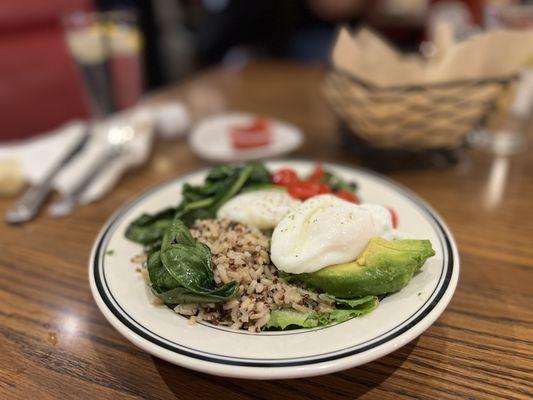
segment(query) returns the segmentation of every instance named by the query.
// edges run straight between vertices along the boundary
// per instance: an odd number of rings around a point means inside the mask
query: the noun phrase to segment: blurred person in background
[[[286,58],[301,62],[327,62],[329,51],[339,24],[355,27],[365,24],[372,27],[401,49],[407,51],[417,50],[419,45],[425,38],[427,17],[430,9],[435,3],[458,3],[467,11],[469,23],[479,23],[481,0],[450,1],[446,0],[380,0],[374,1],[352,0],[201,0],[164,0],[148,1],[138,0],[147,37],[149,83],[153,86],[180,79],[195,69],[221,63],[225,65],[238,66],[255,57],[267,57]]]
[[[288,58],[305,62],[326,60],[335,32],[336,25],[341,22],[353,25],[358,23],[365,2],[358,0],[307,0],[295,1],[273,0],[261,0],[252,2],[244,0],[227,1],[223,0],[208,0],[204,2],[205,15],[199,27],[198,46],[198,56],[201,64],[206,65],[253,55]]]
[[[149,87],[156,87],[165,83],[178,80],[197,69],[220,63],[238,65],[253,57],[281,57],[305,62],[326,61],[335,32],[336,25],[340,23],[357,24],[365,3],[361,0],[258,0],[254,1],[238,0],[100,0],[98,4],[101,9],[132,6],[139,10],[140,21],[145,35],[146,64]]]

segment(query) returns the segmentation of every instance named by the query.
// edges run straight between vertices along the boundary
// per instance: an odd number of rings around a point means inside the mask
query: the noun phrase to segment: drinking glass
[[[113,11],[85,13],[80,12],[69,15],[64,19],[65,36],[71,53],[79,68],[86,90],[92,113],[95,118],[101,118],[114,112],[134,105],[141,96],[143,84],[142,79],[143,71],[141,59],[142,38],[137,25],[137,15],[131,10],[118,10]]]
[[[497,154],[511,154],[525,149],[528,142],[528,131],[533,109],[533,58],[531,58],[524,67],[516,83],[510,86],[497,102],[486,122],[484,127],[472,133],[470,137],[471,143],[478,147],[485,148]],[[488,7],[485,11],[485,24],[488,29],[533,29],[533,5],[512,5],[510,6],[500,6]]]

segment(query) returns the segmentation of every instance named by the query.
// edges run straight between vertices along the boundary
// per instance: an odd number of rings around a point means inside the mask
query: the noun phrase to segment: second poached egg
[[[392,223],[389,211],[382,206],[370,204],[357,205],[330,194],[325,194],[310,198],[302,203],[279,222],[273,233],[271,241],[271,260],[279,270],[289,273],[310,273],[331,265],[348,262],[355,260],[365,247],[371,238],[382,236],[391,232],[392,228]]]
[[[217,213],[217,217],[229,219],[235,221],[264,230],[272,229],[291,211],[299,205],[302,201],[292,198],[285,190],[279,189],[266,189],[242,193],[236,196],[223,205]]]

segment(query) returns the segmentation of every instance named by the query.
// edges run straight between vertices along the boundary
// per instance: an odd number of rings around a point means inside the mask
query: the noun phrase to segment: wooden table
[[[132,345],[112,328],[98,310],[90,294],[87,276],[87,264],[92,243],[101,226],[115,209],[148,187],[203,165],[189,150],[185,141],[158,142],[152,161],[140,170],[130,173],[110,195],[98,203],[84,207],[68,218],[55,220],[45,215],[26,225],[17,227],[0,224],[0,399],[115,399],[138,398],[163,399],[208,399],[311,399],[490,398],[524,399],[533,397],[533,158],[528,151],[508,158],[495,158],[488,154],[469,151],[458,164],[450,168],[400,171],[389,175],[419,194],[433,205],[449,224],[459,244],[462,268],[459,285],[451,304],[439,320],[418,339],[392,354],[364,366],[322,377],[285,381],[250,381],[213,377],[175,366],[150,356]],[[242,70],[219,70],[201,74],[185,83],[162,92],[154,99],[182,99],[192,108],[196,118],[224,109],[250,111],[285,119],[302,127],[306,134],[306,142],[296,156],[357,164],[356,160],[341,151],[334,135],[335,121],[320,93],[323,70],[287,64],[259,63]],[[4,213],[10,200],[0,199],[0,213]]]

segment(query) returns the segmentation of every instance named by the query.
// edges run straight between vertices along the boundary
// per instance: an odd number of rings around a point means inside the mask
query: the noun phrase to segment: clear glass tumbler
[[[64,20],[65,37],[72,55],[79,67],[94,117],[99,118],[133,105],[138,101],[142,93],[143,83],[143,68],[141,59],[142,39],[141,34],[137,26],[137,15],[131,10],[118,10],[116,11],[85,13],[75,13],[67,16]]]

